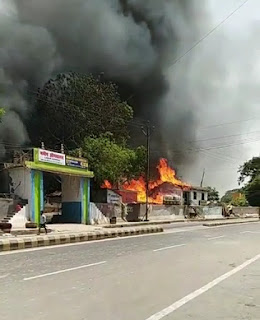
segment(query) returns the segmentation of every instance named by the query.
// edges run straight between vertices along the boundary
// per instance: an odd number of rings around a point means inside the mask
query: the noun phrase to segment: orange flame
[[[185,189],[190,187],[188,184],[183,182],[177,178],[175,170],[168,166],[168,163],[166,159],[162,158],[159,162],[157,168],[159,175],[159,179],[155,181],[149,181],[149,194],[151,195],[148,199],[149,203],[162,204],[164,195],[159,192],[153,195],[153,189],[165,183],[169,183],[175,186],[178,186]],[[139,179],[135,180],[134,179],[129,182],[125,182],[122,186],[123,190],[136,191],[137,193],[137,198],[138,202],[146,202],[146,183],[144,178],[140,177]],[[112,188],[112,187],[109,181],[105,180],[102,186],[104,188]]]
[[[163,182],[168,182],[178,186],[184,187],[188,187],[189,185],[183,182],[176,177],[176,173],[174,169],[170,168],[166,159],[162,158],[159,163],[157,167],[158,170],[160,175],[160,181]]]
[[[108,180],[104,180],[104,182],[101,186],[101,188],[106,189],[112,189],[112,185]]]

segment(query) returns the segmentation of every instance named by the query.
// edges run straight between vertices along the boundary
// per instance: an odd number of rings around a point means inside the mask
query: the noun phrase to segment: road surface
[[[40,248],[0,254],[0,320],[20,319],[51,320],[169,320],[177,319],[182,320],[190,319],[194,320],[223,319],[233,320],[250,319],[260,319],[260,223],[254,223],[216,227],[204,227],[199,224],[168,227],[165,233],[108,240],[54,247]]]

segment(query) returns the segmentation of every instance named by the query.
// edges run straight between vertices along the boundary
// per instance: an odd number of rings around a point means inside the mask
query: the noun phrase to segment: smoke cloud
[[[228,118],[238,110],[255,109],[259,97],[254,78],[257,56],[255,49],[259,25],[251,25],[242,40],[247,46],[248,55],[241,51],[241,36],[239,32],[231,31],[227,35],[225,31],[219,32],[193,51],[173,66],[173,62],[214,26],[216,14],[221,6],[217,6],[218,1],[172,0],[51,0],[0,0],[0,106],[4,106],[8,111],[3,123],[0,127],[0,150],[3,142],[15,145],[29,140],[23,123],[33,106],[28,91],[40,87],[51,77],[60,72],[74,71],[79,72],[103,72],[105,77],[118,83],[122,94],[135,109],[137,116],[150,119],[157,123],[152,146],[152,156],[167,155],[179,168],[181,173],[189,179],[197,178],[187,168],[187,163],[193,163],[198,154],[186,151],[188,142],[210,134],[198,135],[198,128]],[[250,81],[247,74],[251,75]]]
[[[106,78],[112,79],[118,83],[125,97],[130,97],[130,103],[136,105],[136,113],[147,118],[156,118],[161,98],[168,92],[169,84],[164,73],[168,65],[174,57],[183,38],[187,33],[190,40],[196,35],[200,17],[193,1],[181,0],[164,1],[142,0],[78,0],[74,1],[66,0],[47,1],[35,0],[1,0],[1,25],[0,38],[3,45],[0,57],[3,88],[0,103],[15,112],[17,120],[26,117],[26,110],[31,107],[24,93],[28,88],[41,86],[50,77],[58,72],[74,71],[93,72],[104,72]],[[13,126],[8,129],[20,136],[18,129]],[[14,94],[17,99],[13,101]]]

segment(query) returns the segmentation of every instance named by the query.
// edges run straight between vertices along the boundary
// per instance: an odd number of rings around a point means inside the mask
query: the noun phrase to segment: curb
[[[211,227],[212,226],[230,225],[236,224],[251,223],[256,222],[260,222],[260,220],[258,219],[256,220],[247,221],[249,220],[241,221],[237,221],[227,222],[211,223],[204,223],[203,226]]]
[[[128,228],[124,230],[115,230],[101,231],[82,233],[75,233],[56,235],[37,236],[34,238],[20,238],[4,239],[0,240],[0,252],[7,251],[24,249],[40,247],[47,246],[52,246],[71,243],[84,242],[88,241],[105,239],[110,238],[123,237],[137,235],[155,233],[163,232],[163,228],[158,226],[156,227]]]
[[[168,224],[176,222],[183,222],[185,221],[183,218],[182,220],[178,220],[174,221],[175,220],[160,221],[142,222],[129,222],[128,221],[129,225],[127,225],[127,221],[125,224],[117,224],[107,225],[103,225],[103,228],[110,229],[116,228],[131,227],[142,226],[157,225]]]
[[[171,224],[183,222],[198,222],[217,221],[222,221],[236,219],[238,218],[231,218],[215,218],[211,219],[207,218],[206,219],[202,218],[192,219],[183,219],[169,220],[159,221],[161,220],[155,221],[150,221],[146,222],[142,221],[138,222],[130,222],[123,224],[122,223],[109,225],[104,225],[101,227],[110,229],[114,228],[131,227],[146,225],[156,225]]]

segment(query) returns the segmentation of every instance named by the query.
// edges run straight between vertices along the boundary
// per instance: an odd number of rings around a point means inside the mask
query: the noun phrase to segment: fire
[[[138,202],[145,202],[146,200],[146,183],[143,177],[141,177],[137,180],[134,180],[134,179],[129,182],[125,182],[122,187],[123,187],[124,190],[135,191],[137,192],[137,198]]]
[[[149,203],[162,204],[163,200],[164,194],[159,192],[155,192],[156,188],[160,186],[165,183],[171,184],[171,185],[183,188],[189,188],[190,186],[186,183],[183,182],[177,178],[175,170],[168,166],[168,163],[166,159],[162,158],[159,162],[157,168],[159,175],[159,179],[154,181],[149,181],[149,197],[148,199]],[[134,180],[134,179],[129,182],[125,182],[122,186],[123,190],[136,191],[137,195],[138,202],[146,202],[146,183],[144,178],[140,177],[138,180]],[[109,181],[105,180],[101,188],[113,188]]]
[[[174,169],[170,168],[166,159],[162,158],[159,163],[157,167],[158,171],[160,175],[160,184],[164,182],[168,182],[173,184],[174,185],[185,187],[188,187],[188,184],[185,183],[180,180],[176,177],[176,173]]]
[[[104,182],[101,186],[101,188],[106,189],[112,189],[112,185],[108,180],[104,180]]]

